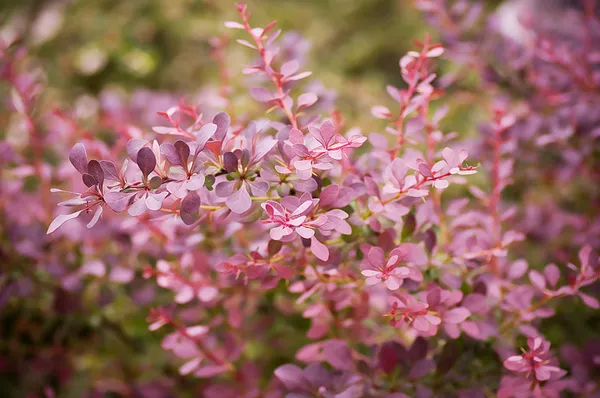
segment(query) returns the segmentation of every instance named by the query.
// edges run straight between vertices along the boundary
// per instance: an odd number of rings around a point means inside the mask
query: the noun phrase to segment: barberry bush
[[[600,23],[594,1],[582,1],[581,7],[552,9],[577,21],[576,26],[558,26],[531,17],[536,7],[509,4],[490,13],[480,4],[459,0],[417,0],[413,3],[432,27],[399,61],[397,84],[375,88],[384,94],[363,109],[360,126],[336,107],[335,95],[307,69],[305,40],[282,32],[274,22],[258,26],[245,3],[235,4],[236,18],[224,23],[228,33],[210,40],[211,56],[219,72],[214,84],[196,96],[140,91],[128,97],[115,90],[65,106],[46,102],[43,69],[13,35],[2,38],[0,65],[6,122],[1,144],[2,258],[6,259],[1,278],[3,322],[0,372],[19,380],[18,385],[3,381],[10,395],[55,397],[76,390],[83,396],[179,396],[185,392],[202,397],[519,397],[600,396],[600,356],[598,287],[600,236],[599,132],[600,78],[598,74]],[[130,353],[105,355],[113,366],[93,366],[96,354],[80,355],[90,345],[109,345],[115,339]],[[477,114],[455,131],[449,117],[464,105]],[[249,63],[239,68],[226,62],[234,45],[246,52]],[[521,30],[506,34],[515,13]],[[91,53],[82,68],[99,62]]]

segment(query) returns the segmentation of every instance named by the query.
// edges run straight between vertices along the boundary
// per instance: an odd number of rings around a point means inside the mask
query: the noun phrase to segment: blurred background
[[[223,20],[234,19],[237,15],[231,1],[157,0],[113,1],[109,0],[64,1],[2,1],[0,9],[5,34],[19,34],[44,68],[47,80],[63,102],[68,102],[87,94],[96,95],[110,87],[129,92],[141,87],[149,90],[189,94],[215,83],[218,66],[212,57],[210,41],[216,36],[229,33],[223,25]],[[398,67],[398,58],[413,47],[413,40],[422,39],[426,30],[435,36],[434,29],[427,25],[411,0],[330,0],[308,1],[280,0],[257,0],[248,2],[257,25],[278,19],[278,26],[291,37],[295,31],[307,42],[295,46],[297,50],[310,53],[307,66],[326,87],[337,91],[340,101],[337,105],[350,117],[371,117],[361,110],[372,107],[374,98],[381,97],[386,84],[402,85]],[[226,59],[232,75],[239,76],[243,63],[248,61],[248,51],[234,43],[227,46]],[[500,1],[485,1],[486,7],[493,9]]]
[[[257,108],[239,77],[250,56],[246,49],[227,39],[223,21],[238,19],[231,0],[78,0],[67,1],[5,0],[0,2],[0,38],[14,38],[29,49],[28,68],[35,70],[45,89],[39,108],[51,103],[59,109],[70,109],[82,119],[80,127],[110,141],[111,124],[84,117],[98,109],[118,109],[123,101],[149,127],[156,112],[165,110],[182,96],[198,102],[209,101],[218,108],[220,62],[226,63],[231,85],[234,111]],[[69,269],[62,269],[57,258],[79,259],[85,255],[78,246],[49,247],[43,239],[44,230],[36,230],[25,239],[7,227],[9,219],[3,211],[0,230],[0,261],[3,271],[0,281],[0,397],[34,397],[52,394],[43,388],[48,385],[61,385],[61,397],[81,397],[95,389],[100,397],[137,396],[142,397],[191,396],[203,381],[179,376],[169,354],[160,348],[162,334],[149,332],[146,320],[150,302],[168,304],[171,296],[153,288],[154,282],[141,279],[139,271],[131,283],[106,285],[100,277],[86,284],[86,288],[75,293],[56,284],[56,277],[69,276]],[[436,34],[410,0],[248,0],[256,27],[277,19],[294,51],[306,52],[307,67],[320,82],[322,92],[337,97],[337,106],[345,116],[347,126],[360,126],[365,133],[382,130],[386,123],[373,118],[369,111],[374,104],[392,104],[385,92],[385,84],[402,85],[397,60],[428,32],[436,39]],[[480,75],[468,73],[447,92],[452,97],[451,112],[444,129],[460,131],[462,138],[477,134],[479,123],[489,118],[488,98],[478,95]],[[0,137],[17,142],[20,138],[7,112],[0,113]],[[55,205],[56,200],[33,179],[26,180],[31,192],[47,196],[38,200]],[[46,151],[44,156],[56,165],[65,152]],[[40,261],[36,250],[53,253],[39,269],[33,266]],[[454,73],[455,68],[449,61],[442,61],[441,73]],[[488,11],[494,10],[501,2],[491,0],[483,2]],[[95,274],[94,264],[87,264],[90,276]],[[128,260],[139,265],[144,258]],[[117,110],[109,115],[114,119],[119,117]],[[266,347],[255,347],[257,354]]]
[[[24,239],[22,235],[32,236],[31,226],[18,233],[0,226],[2,275],[0,305],[0,397],[36,397],[51,393],[46,386],[61,386],[56,392],[62,397],[104,396],[109,397],[131,396],[142,397],[191,396],[204,381],[179,376],[177,369],[179,363],[160,347],[163,334],[148,332],[147,318],[151,302],[166,304],[172,299],[169,293],[154,288],[155,282],[143,280],[138,273],[132,284],[120,286],[93,275],[85,277],[86,289],[73,293],[57,282],[69,275],[85,258],[80,248],[56,243],[50,249],[44,241],[42,227],[34,231],[39,240]],[[238,18],[233,1],[213,0],[82,0],[68,1],[6,0],[0,2],[0,26],[2,37],[16,37],[29,51],[27,68],[35,70],[45,89],[36,112],[53,104],[66,112],[73,110],[80,125],[99,135],[110,136],[110,126],[102,127],[96,118],[86,116],[99,108],[117,109],[129,98],[134,109],[143,109],[145,120],[173,105],[183,95],[189,98],[213,98],[218,86],[219,65],[212,53],[211,39],[231,33],[223,25],[223,21]],[[410,0],[271,0],[249,2],[254,24],[260,26],[276,19],[296,49],[307,53],[307,69],[338,96],[338,105],[349,119],[348,125],[375,123],[380,127],[384,124],[370,116],[370,106],[386,100],[385,83],[400,84],[398,58],[411,48],[413,40],[422,39],[427,26]],[[251,60],[248,49],[232,41],[224,47],[225,59],[236,93],[234,106],[240,109],[256,106],[240,80],[242,66]],[[37,196],[42,195],[54,206],[57,199],[28,179],[30,191]],[[22,130],[2,127],[0,133],[4,138],[18,142]],[[20,245],[40,247],[57,255],[32,255]],[[63,153],[47,150],[46,154],[56,164],[67,151],[68,142]],[[10,126],[10,113],[0,112],[0,126]],[[145,258],[129,259],[131,268],[140,268]],[[17,283],[9,285],[7,274]],[[4,216],[1,225],[9,225]]]

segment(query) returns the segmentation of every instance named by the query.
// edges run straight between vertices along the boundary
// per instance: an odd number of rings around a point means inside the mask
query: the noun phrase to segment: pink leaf
[[[391,116],[391,112],[388,107],[382,106],[373,106],[371,109],[371,114],[375,117],[381,119],[390,119],[392,115]]]
[[[455,324],[460,323],[466,320],[471,314],[469,310],[463,307],[459,307],[451,310],[447,311],[443,314],[443,318],[444,322]]]
[[[525,260],[521,259],[519,259],[512,263],[509,268],[507,273],[509,278],[512,279],[517,279],[524,275],[528,268],[528,264]]]
[[[235,29],[245,29],[244,25],[235,21],[226,21],[225,20],[224,25],[226,28]]]
[[[305,382],[302,371],[298,366],[291,364],[285,364],[275,369],[274,374],[288,389],[293,390],[302,387]]]
[[[299,68],[299,61],[297,60],[293,60],[283,64],[281,67],[280,72],[282,74],[285,76],[289,76],[296,72]]]
[[[252,49],[256,49],[256,47],[252,44],[245,40],[239,39],[235,41],[239,42],[238,43],[243,45]]]
[[[329,251],[327,247],[313,236],[311,239],[311,247],[310,247],[312,252],[316,257],[322,261],[327,261],[329,258]]]
[[[578,294],[584,303],[584,304],[593,309],[600,309],[600,302],[595,298],[589,295],[579,292]]]
[[[552,287],[555,287],[557,283],[560,278],[560,271],[556,264],[549,264],[545,267],[544,271],[544,275],[546,279]]]
[[[307,72],[302,72],[298,74],[288,77],[284,80],[288,81],[295,81],[303,79],[311,75],[313,73],[309,71],[305,71]]]
[[[546,287],[546,281],[543,275],[539,272],[535,270],[530,270],[529,273],[529,278],[532,284],[540,290],[544,290]]]
[[[301,94],[298,98],[298,104],[297,111],[299,111],[312,105],[317,102],[318,98],[316,94],[312,93],[308,92],[310,93],[305,93]]]
[[[352,353],[346,342],[341,340],[331,340],[324,342],[323,348],[325,357],[328,363],[332,365],[335,368],[341,370],[350,370],[354,369],[354,362],[352,357]]]
[[[66,222],[79,216],[83,210],[81,210],[74,213],[68,214],[62,214],[56,217],[51,223],[47,231],[47,235],[53,232],[61,226]]]
[[[267,89],[262,87],[251,88],[251,94],[254,99],[260,102],[267,102],[272,101],[274,97],[272,93]]]
[[[249,210],[252,204],[252,200],[244,185],[243,184],[240,188],[227,198],[226,203],[229,208],[235,213],[242,214]]]
[[[103,212],[103,208],[102,206],[98,206],[96,211],[94,214],[94,215],[90,221],[86,226],[87,228],[91,228],[97,223],[101,216]]]

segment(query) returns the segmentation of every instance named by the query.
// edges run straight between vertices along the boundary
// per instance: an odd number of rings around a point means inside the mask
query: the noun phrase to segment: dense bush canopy
[[[0,391],[14,397],[111,396],[136,397],[505,397],[600,397],[599,251],[600,247],[600,9],[593,0],[570,1],[482,3],[459,0],[285,2],[244,3],[169,1],[98,2],[53,2],[7,7],[0,35],[1,120],[0,239]]]

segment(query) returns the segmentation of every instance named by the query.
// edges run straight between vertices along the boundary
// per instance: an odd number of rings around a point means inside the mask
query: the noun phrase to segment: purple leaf
[[[197,220],[198,216],[199,208],[201,204],[201,200],[199,195],[193,191],[188,193],[181,203],[180,215],[183,221],[187,225],[191,225]]]
[[[179,140],[175,142],[174,146],[178,154],[180,160],[180,164],[186,168],[187,168],[187,164],[190,153],[190,149],[189,145],[185,142],[181,140]]]
[[[84,183],[87,187],[91,187],[99,183],[98,182],[92,175],[86,173],[82,175],[82,179]]]
[[[379,362],[379,367],[385,372],[389,374],[401,363],[401,361],[407,357],[407,352],[405,348],[401,344],[394,341],[388,341],[381,345],[378,356]]]
[[[329,258],[329,251],[327,247],[313,236],[311,239],[311,244],[310,248],[312,252],[316,257],[322,261],[327,261]]]
[[[163,156],[173,165],[177,165],[182,166],[180,158],[178,153],[177,150],[173,144],[169,143],[164,143],[160,145],[160,151]]]
[[[324,188],[321,192],[320,197],[320,201],[319,203],[321,207],[326,207],[333,204],[334,202],[337,198],[340,190],[339,186],[334,184],[335,185],[330,185]]]
[[[433,177],[432,171],[428,165],[424,163],[421,163],[418,165],[419,171],[423,176],[428,177]]]
[[[217,127],[216,131],[214,135],[216,140],[221,141],[226,136],[228,129],[230,125],[230,117],[226,112],[221,112],[214,116],[212,123],[213,122]]]
[[[324,342],[323,348],[325,357],[327,362],[337,369],[342,370],[354,370],[354,362],[351,351],[346,342],[341,340],[331,340]]]
[[[132,139],[130,140],[129,140],[126,147],[128,155],[132,160],[136,161],[138,152],[140,151],[142,147],[147,144],[147,141],[146,141],[142,139]]]
[[[137,163],[145,178],[147,178],[149,174],[153,171],[156,166],[156,159],[154,154],[152,150],[148,147],[144,147],[139,150],[137,157]]]
[[[262,87],[251,88],[251,94],[254,99],[260,102],[268,102],[272,100],[273,96],[271,92],[267,89]]]
[[[113,211],[117,212],[121,212],[126,210],[129,205],[131,200],[135,194],[135,193],[110,192],[109,192],[104,195],[104,199],[107,204]]]
[[[112,161],[100,160],[100,164],[104,173],[105,178],[112,181],[119,181],[120,179],[119,177],[119,173],[115,165]]]
[[[427,355],[428,349],[428,345],[427,340],[419,335],[415,340],[409,350],[409,357],[412,361],[416,361],[422,359]]]
[[[215,187],[215,192],[217,196],[224,198],[229,197],[233,192],[234,187],[235,189],[235,181],[223,181],[218,183]]]
[[[203,150],[208,140],[214,136],[217,130],[217,125],[213,123],[208,123],[201,128],[197,134],[196,139],[198,146],[196,151],[197,153]]]
[[[291,364],[285,364],[275,369],[274,374],[288,389],[293,390],[301,388],[305,383],[302,371],[298,366]]]
[[[88,173],[96,180],[99,187],[102,187],[104,182],[104,172],[102,168],[100,163],[96,160],[91,160],[88,164]]]
[[[409,373],[408,376],[411,379],[418,379],[423,377],[435,369],[436,364],[434,360],[430,359],[421,359],[414,364]]]
[[[233,152],[225,152],[223,155],[223,162],[225,170],[229,173],[233,172],[238,170],[238,159]]]
[[[75,168],[77,170],[82,174],[87,173],[87,169],[88,163],[86,150],[83,144],[79,143],[74,145],[69,154],[69,159],[72,164]]]

